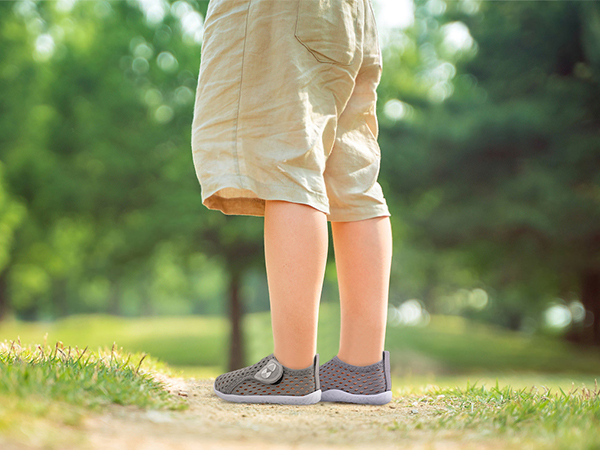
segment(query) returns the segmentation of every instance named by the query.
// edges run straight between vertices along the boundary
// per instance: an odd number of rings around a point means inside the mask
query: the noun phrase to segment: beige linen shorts
[[[201,187],[203,205],[227,214],[264,216],[265,200],[281,200],[308,205],[327,214],[329,221],[354,221],[390,215],[378,178],[381,156],[377,141],[376,90],[381,77],[382,61],[371,0],[211,0],[207,11],[192,129],[192,148],[195,168]]]

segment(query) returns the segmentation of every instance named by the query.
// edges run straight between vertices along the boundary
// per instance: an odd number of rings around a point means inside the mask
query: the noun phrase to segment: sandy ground
[[[419,398],[397,396],[387,405],[377,406],[323,403],[306,406],[291,406],[229,403],[220,399],[213,393],[211,380],[178,379],[158,377],[165,384],[170,392],[189,402],[189,408],[183,411],[151,410],[113,405],[103,409],[101,413],[87,413],[69,425],[56,426],[56,422],[46,419],[23,423],[12,438],[3,435],[0,422],[0,450],[134,450],[243,449],[345,449],[354,448],[446,450],[494,450],[510,448],[526,449],[493,436],[471,431],[449,431],[430,425],[446,407],[443,401],[421,402]]]
[[[104,413],[85,419],[81,449],[147,450],[178,449],[259,449],[322,448],[483,449],[504,447],[501,443],[462,434],[456,434],[409,431],[397,424],[413,423],[418,419],[433,418],[440,406],[412,403],[397,397],[389,405],[373,406],[324,403],[306,406],[251,405],[229,403],[221,400],[212,393],[212,380],[169,380],[169,388],[172,393],[186,398],[191,407],[185,411],[141,411],[133,408],[114,406]]]

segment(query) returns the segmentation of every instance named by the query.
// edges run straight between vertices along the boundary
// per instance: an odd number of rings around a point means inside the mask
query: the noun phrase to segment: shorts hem
[[[328,217],[328,221],[333,222],[348,222],[364,220],[379,217],[390,217],[391,215],[387,206],[388,205],[377,205],[373,206],[370,206],[358,208],[354,208],[350,210],[332,212]]]
[[[365,220],[373,218],[391,216],[387,205],[383,204],[353,208],[345,211],[341,210],[331,212],[327,203],[319,202],[319,197],[327,199],[326,196],[310,191],[301,191],[296,187],[265,185],[247,177],[234,176],[222,178],[210,188],[203,189],[202,201],[203,205],[212,210],[218,210],[227,215],[246,215],[263,217],[265,213],[265,205],[267,200],[277,200],[303,204],[314,208],[326,214],[328,222],[347,222]],[[218,194],[225,190],[229,191],[226,197]]]
[[[203,191],[202,202],[207,208],[220,211],[228,215],[240,215],[265,216],[265,200],[277,200],[303,204],[310,206],[328,215],[330,211],[327,203],[320,201],[319,197],[327,199],[325,195],[314,192],[300,190],[296,187],[265,185],[247,177],[233,176],[220,179],[218,183],[214,183],[211,187]],[[225,190],[229,191],[227,196],[222,196],[218,193]]]

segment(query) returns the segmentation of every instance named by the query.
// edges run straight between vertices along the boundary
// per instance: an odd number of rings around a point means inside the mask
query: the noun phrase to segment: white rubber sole
[[[309,394],[302,396],[269,395],[247,395],[225,394],[216,390],[213,385],[213,390],[217,396],[224,400],[239,403],[265,403],[291,405],[306,405],[315,404],[321,401],[321,390],[318,390]]]
[[[321,397],[321,402],[338,402],[375,405],[382,405],[390,402],[392,398],[392,391],[387,391],[382,393],[369,395],[361,394],[352,394],[344,391],[332,389],[322,392]]]

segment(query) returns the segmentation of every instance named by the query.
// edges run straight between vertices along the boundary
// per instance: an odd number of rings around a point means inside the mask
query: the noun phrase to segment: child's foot
[[[215,379],[214,390],[216,395],[227,401],[243,403],[270,403],[300,405],[319,403],[321,397],[318,371],[319,365],[319,359],[317,354],[312,365],[305,369],[295,370],[282,366],[277,360],[272,353],[254,365],[221,375]]]
[[[379,405],[388,403],[392,398],[390,373],[389,352],[384,350],[382,360],[377,363],[367,366],[354,366],[341,361],[337,356],[320,367],[319,374],[322,392],[321,401],[334,402],[342,402]]]

